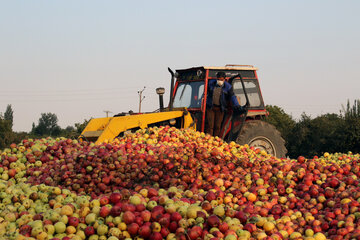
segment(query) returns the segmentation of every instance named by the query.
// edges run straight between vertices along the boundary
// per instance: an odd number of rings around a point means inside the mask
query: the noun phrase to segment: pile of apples
[[[191,239],[225,240],[249,239],[360,239],[360,173],[359,154],[326,153],[322,156],[309,159],[300,156],[296,159],[279,159],[246,145],[241,146],[233,142],[227,143],[216,137],[188,129],[181,130],[167,126],[144,129],[100,145],[63,138],[53,139],[24,140],[18,145],[14,144],[0,153],[0,239],[95,239]]]

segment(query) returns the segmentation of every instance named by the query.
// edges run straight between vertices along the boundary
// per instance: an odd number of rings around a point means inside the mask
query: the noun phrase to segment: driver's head
[[[219,86],[223,86],[225,79],[226,75],[225,72],[219,72],[216,74],[217,78],[217,83]]]
[[[216,76],[217,78],[218,79],[225,80],[226,76],[225,72],[217,72]]]

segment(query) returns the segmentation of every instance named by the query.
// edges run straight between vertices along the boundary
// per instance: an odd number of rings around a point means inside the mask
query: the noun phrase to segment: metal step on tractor
[[[208,83],[210,79],[215,79],[218,72],[225,72],[227,81],[232,85],[234,93],[239,101],[239,103],[245,107],[245,112],[241,114],[234,113],[230,106],[224,116],[221,129],[220,137],[226,141],[234,141],[242,145],[247,144],[252,147],[257,148],[277,157],[285,157],[287,152],[285,146],[285,142],[280,133],[273,125],[263,121],[268,115],[264,103],[259,84],[257,73],[257,68],[250,65],[227,65],[224,67],[196,67],[178,70],[174,72],[169,68],[171,75],[170,96],[169,105],[165,108],[163,102],[164,88],[157,88],[156,91],[159,96],[160,108],[154,112],[146,113],[125,113],[116,115],[112,117],[100,118],[91,119],[79,138],[97,143],[101,143],[107,140],[111,140],[122,135],[126,132],[149,127],[169,125],[179,128],[192,128],[204,132],[207,124],[206,119],[206,99],[208,92]]]

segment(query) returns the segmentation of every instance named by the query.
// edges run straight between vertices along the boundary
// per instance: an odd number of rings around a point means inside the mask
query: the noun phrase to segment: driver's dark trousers
[[[212,109],[207,109],[207,112],[206,116],[208,124],[208,127],[206,133],[208,133],[213,136],[217,136],[220,137],[221,127],[224,115],[224,112],[222,112],[220,106],[216,106],[214,105]]]

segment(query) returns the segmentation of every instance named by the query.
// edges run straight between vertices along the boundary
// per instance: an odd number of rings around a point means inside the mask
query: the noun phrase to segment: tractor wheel
[[[266,122],[258,120],[252,120],[244,123],[244,125],[238,137],[237,138],[236,142],[241,145],[247,144],[251,147],[258,148],[265,151],[270,154],[279,158],[284,158],[287,152],[287,150],[285,146],[285,142],[280,133],[274,126]]]

